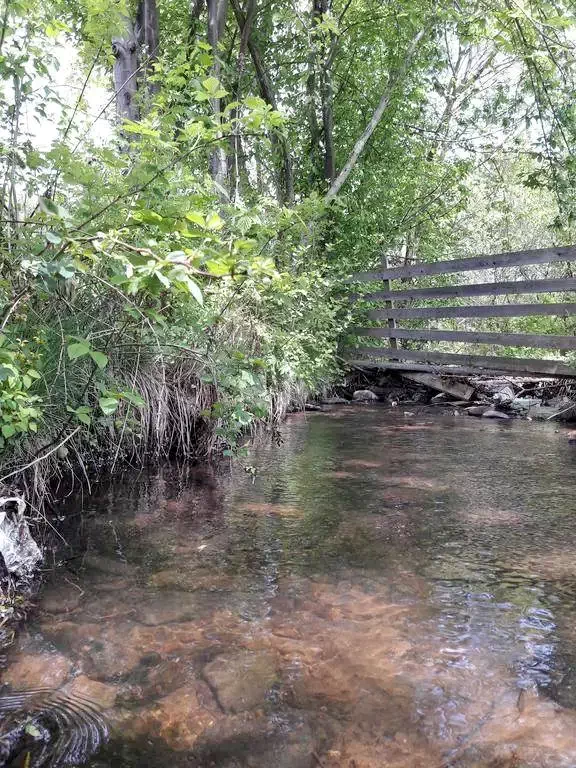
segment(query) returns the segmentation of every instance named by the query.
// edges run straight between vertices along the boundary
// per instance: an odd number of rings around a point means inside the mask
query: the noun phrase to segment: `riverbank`
[[[321,399],[317,405],[308,404],[310,410],[316,407],[323,408],[338,405],[379,402],[392,407],[417,408],[419,413],[429,406],[446,415],[462,415],[497,419],[524,418],[530,420],[569,422],[576,420],[576,385],[569,379],[502,376],[458,376],[409,372],[403,373],[383,373],[378,368],[363,368],[355,367],[348,376],[345,386],[339,388],[335,397]]]

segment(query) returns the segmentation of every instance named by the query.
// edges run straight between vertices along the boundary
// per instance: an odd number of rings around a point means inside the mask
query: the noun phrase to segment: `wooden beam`
[[[426,288],[409,288],[396,291],[380,291],[364,294],[351,294],[350,301],[363,300],[367,301],[394,300],[420,300],[438,298],[506,295],[576,292],[576,278],[562,278],[558,279],[502,282],[447,286],[434,286]]]
[[[392,336],[401,339],[436,341],[463,342],[470,344],[490,344],[500,346],[507,346],[541,348],[546,348],[562,350],[576,350],[576,336],[568,336],[537,334],[482,332],[472,331],[468,332],[440,330],[390,328],[352,328],[348,331],[352,335],[388,338]]]
[[[396,326],[395,320],[392,314],[388,313],[387,317],[388,323],[388,328],[395,328]],[[384,290],[390,292],[391,285],[389,280],[383,280]],[[395,348],[398,346],[397,341],[394,337],[390,337],[390,347]],[[391,309],[393,308],[393,303],[391,300],[387,300],[384,304]],[[384,255],[383,264],[386,269],[388,266],[388,256]]]
[[[576,261],[576,247],[560,247],[556,248],[547,248],[460,259],[449,260],[434,262],[420,262],[412,265],[390,268],[377,272],[367,272],[357,273],[352,276],[350,282],[361,282],[386,279],[392,280],[479,270],[567,261]]]
[[[553,303],[545,304],[531,303],[533,304],[466,306],[451,306],[426,308],[416,307],[399,308],[380,310],[373,310],[368,313],[369,319],[386,319],[391,318],[396,319],[419,318],[479,318],[502,317],[515,317],[549,315],[567,317],[576,315],[576,303]]]
[[[422,372],[408,373],[402,374],[404,378],[424,385],[435,390],[447,393],[460,400],[471,400],[475,393],[474,387],[463,383],[452,381],[449,377]]]
[[[380,362],[359,359],[347,361],[350,367],[365,369],[374,369],[382,371],[414,371],[440,373],[444,375],[473,376],[500,376],[529,377],[536,376],[540,378],[558,378],[557,374],[543,373],[539,371],[512,371],[508,369],[498,369],[457,366],[447,366],[440,368],[436,365],[392,361]],[[562,374],[562,376],[576,377],[576,369],[569,374]]]
[[[439,352],[434,350],[422,350],[392,349],[388,347],[359,347],[348,351],[348,355],[369,355],[376,358],[380,357],[449,365],[460,365],[480,368],[506,370],[510,372],[521,373],[531,372],[553,376],[576,376],[576,366],[570,367],[561,362],[553,360],[524,358],[489,356],[467,354]],[[438,366],[434,366],[434,370],[438,370]]]

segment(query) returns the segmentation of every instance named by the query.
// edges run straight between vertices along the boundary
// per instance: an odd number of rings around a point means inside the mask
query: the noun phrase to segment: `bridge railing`
[[[356,273],[349,279],[349,283],[383,281],[383,290],[351,294],[351,301],[384,302],[384,308],[368,311],[368,318],[372,320],[386,320],[386,326],[353,328],[348,331],[355,336],[388,339],[388,347],[365,346],[350,351],[351,362],[357,365],[368,365],[391,369],[431,371],[439,370],[443,373],[512,373],[516,375],[532,375],[576,377],[576,367],[553,359],[529,358],[446,352],[433,349],[404,349],[397,341],[452,342],[521,348],[551,349],[565,351],[576,351],[576,336],[535,333],[516,333],[473,330],[468,331],[422,328],[401,328],[396,321],[465,318],[503,318],[541,316],[576,317],[576,301],[465,305],[418,306],[419,302],[435,299],[445,300],[485,296],[518,296],[536,294],[540,296],[576,292],[576,278],[565,278],[505,281],[443,286],[406,285],[407,280],[474,271],[576,261],[576,247],[557,247],[427,263],[423,262],[397,267],[388,267],[386,260],[381,271]],[[403,280],[401,288],[393,289],[391,283],[397,280]]]

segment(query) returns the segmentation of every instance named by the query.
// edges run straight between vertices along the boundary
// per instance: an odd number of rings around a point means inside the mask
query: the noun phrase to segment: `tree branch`
[[[325,196],[325,202],[329,202],[337,195],[356,165],[368,142],[382,118],[389,105],[395,90],[398,85],[405,77],[411,65],[417,49],[428,29],[424,26],[411,41],[401,66],[395,75],[390,80],[369,122],[355,144],[344,166],[330,187]]]

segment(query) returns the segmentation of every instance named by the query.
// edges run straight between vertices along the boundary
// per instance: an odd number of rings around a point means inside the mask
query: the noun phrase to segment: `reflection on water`
[[[572,768],[576,763],[576,452],[554,428],[526,423],[486,423],[476,419],[407,417],[400,413],[371,408],[293,417],[284,429],[284,444],[256,447],[252,462],[259,468],[255,480],[239,467],[219,478],[208,470],[170,468],[146,474],[127,474],[91,497],[84,507],[81,531],[41,595],[38,614],[12,652],[2,679],[14,689],[50,688],[90,698],[106,711],[114,733],[107,749],[89,759],[90,766],[184,766],[230,768],[449,768],[511,767]]]

